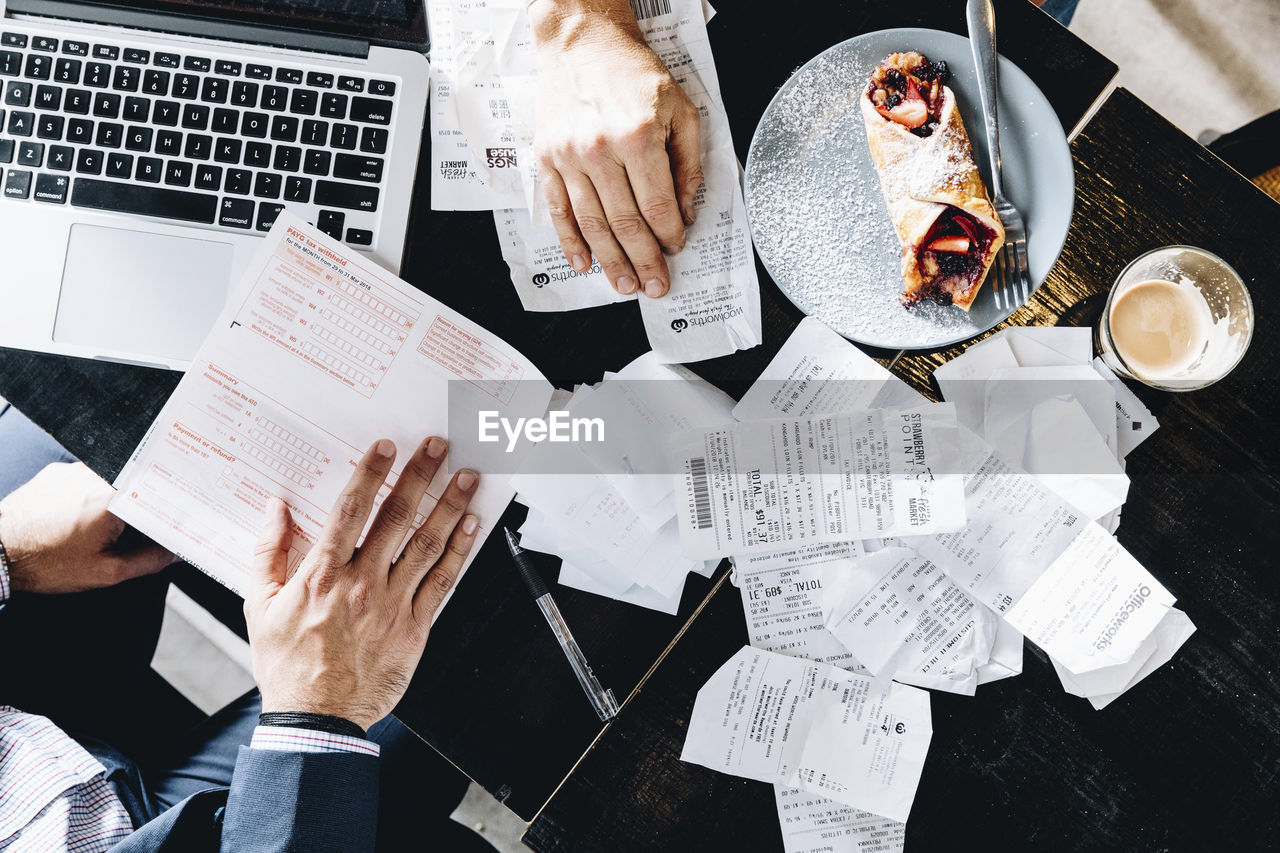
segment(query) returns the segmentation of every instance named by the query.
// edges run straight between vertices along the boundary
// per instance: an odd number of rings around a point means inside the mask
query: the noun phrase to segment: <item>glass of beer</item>
[[[1222,259],[1200,248],[1174,244],[1148,252],[1131,262],[1122,272],[1112,288],[1095,335],[1101,358],[1114,372],[1166,391],[1188,391],[1205,387],[1225,377],[1244,358],[1255,325],[1251,299],[1241,277]]]

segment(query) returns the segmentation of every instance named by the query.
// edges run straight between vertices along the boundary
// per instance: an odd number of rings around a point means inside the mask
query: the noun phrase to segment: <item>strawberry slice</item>
[[[946,236],[934,240],[927,248],[936,252],[965,253],[969,250],[971,243],[969,238],[962,236]]]
[[[928,118],[928,108],[924,101],[919,99],[913,100],[904,99],[900,104],[888,111],[888,118],[910,129],[914,129],[923,126]]]

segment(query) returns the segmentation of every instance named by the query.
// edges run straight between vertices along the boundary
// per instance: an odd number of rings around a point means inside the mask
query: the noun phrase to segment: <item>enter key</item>
[[[377,183],[381,181],[383,173],[384,160],[379,158],[348,154],[338,154],[335,158],[333,173],[336,178]]]

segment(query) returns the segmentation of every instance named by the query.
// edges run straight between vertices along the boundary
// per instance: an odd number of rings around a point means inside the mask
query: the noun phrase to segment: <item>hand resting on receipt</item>
[[[537,122],[535,144],[546,199],[565,257],[579,274],[589,271],[593,252],[614,289],[626,296],[640,290],[648,297],[662,297],[670,290],[670,275],[663,253],[674,254],[685,248],[685,228],[694,222],[694,197],[702,181],[700,154],[700,113],[661,60],[645,43],[627,0],[534,0],[529,9],[536,46],[537,74]]]

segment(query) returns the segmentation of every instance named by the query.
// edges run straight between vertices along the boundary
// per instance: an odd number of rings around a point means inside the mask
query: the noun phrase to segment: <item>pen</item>
[[[592,671],[583,653],[562,616],[542,577],[512,531],[504,527],[507,542],[516,567],[555,635],[583,689],[602,721],[607,721],[618,713],[619,707],[612,691],[603,687]]]

